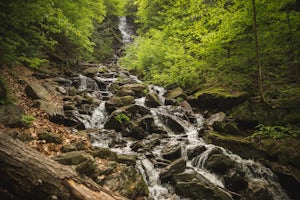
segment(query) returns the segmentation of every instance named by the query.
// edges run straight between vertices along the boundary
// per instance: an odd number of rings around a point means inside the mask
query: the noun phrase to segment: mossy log
[[[72,167],[62,165],[20,142],[15,140],[3,133],[0,133],[0,193],[0,197],[4,195],[10,196],[10,199],[20,199],[24,200],[31,199],[39,199],[48,200],[52,199],[67,200],[114,200],[120,200],[124,198],[115,194],[108,190],[98,185],[90,179],[85,177],[79,176]],[[10,195],[3,194],[5,190]]]

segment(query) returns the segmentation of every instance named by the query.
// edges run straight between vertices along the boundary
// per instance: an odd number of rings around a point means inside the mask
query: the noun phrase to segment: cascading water
[[[131,28],[129,26],[127,22],[127,18],[125,16],[121,16],[123,17],[120,17],[119,29],[121,32],[122,36],[122,40],[124,44],[127,44],[131,42],[132,40],[132,36],[131,38],[132,33]]]
[[[163,160],[163,151],[166,146],[181,146],[181,157],[186,161],[186,170],[193,170],[207,179],[212,184],[227,191],[224,179],[219,174],[207,169],[207,165],[209,158],[213,155],[217,155],[228,158],[229,162],[233,164],[237,170],[242,172],[245,180],[250,184],[264,184],[270,193],[272,199],[288,200],[289,198],[282,189],[280,185],[276,182],[276,178],[272,172],[262,165],[251,160],[242,159],[242,158],[221,147],[205,143],[203,139],[198,136],[198,131],[202,128],[204,117],[198,113],[189,113],[190,116],[197,120],[191,122],[186,115],[184,109],[179,106],[164,106],[164,96],[165,90],[160,87],[150,85],[149,91],[157,94],[159,99],[163,105],[156,108],[146,108],[145,103],[145,97],[136,99],[136,104],[150,110],[156,126],[164,130],[168,134],[160,138],[160,143],[146,153],[152,155],[148,158],[144,152],[140,153],[131,149],[133,143],[132,139],[123,138],[119,132],[118,138],[127,141],[127,145],[122,147],[110,146],[110,139],[106,136],[98,138],[93,145],[103,147],[108,147],[113,151],[117,153],[136,155],[138,159],[136,163],[136,167],[143,177],[148,186],[150,193],[148,199],[154,200],[171,199],[186,199],[176,195],[174,190],[169,184],[161,183],[160,174],[162,168],[156,165],[155,161]],[[103,100],[90,116],[85,118],[85,122],[86,128],[95,128],[102,129],[102,132],[106,133],[102,126],[108,119],[105,108],[105,100]],[[123,35],[124,43],[131,41],[130,36],[126,30],[126,18],[120,17],[120,29]],[[99,74],[95,79],[105,83],[107,86],[117,80],[115,76],[101,77]],[[183,130],[175,131],[173,127],[166,123],[166,119],[170,120],[178,126],[182,127]],[[80,76],[81,84],[80,89],[84,90],[89,86],[83,76]],[[204,150],[191,157],[187,153],[196,148],[201,148]],[[128,75],[129,79],[136,83],[142,83],[134,76]],[[97,88],[97,92],[107,92],[108,87],[101,91]],[[147,139],[143,142],[147,143]]]

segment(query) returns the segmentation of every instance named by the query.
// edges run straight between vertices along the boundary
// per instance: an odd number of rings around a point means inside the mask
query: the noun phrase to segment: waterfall
[[[190,113],[190,116],[194,118],[193,122],[187,118],[184,109],[179,106],[160,106],[156,108],[147,108],[145,105],[145,97],[136,97],[135,101],[137,105],[149,110],[154,121],[155,126],[166,132],[159,140],[159,144],[145,150],[150,155],[150,159],[142,152],[132,150],[132,146],[136,141],[131,138],[123,137],[121,133],[117,133],[118,140],[126,141],[126,145],[120,146],[111,146],[111,141],[103,127],[108,118],[105,108],[105,103],[106,99],[102,98],[99,106],[95,108],[91,115],[81,115],[87,128],[96,128],[101,130],[102,135],[95,139],[93,145],[108,148],[116,153],[134,155],[138,158],[136,164],[137,169],[143,177],[148,186],[150,194],[148,198],[151,200],[172,199],[184,199],[176,194],[173,188],[168,184],[162,184],[159,175],[162,169],[156,164],[163,159],[163,151],[166,146],[172,146],[181,147],[181,156],[187,161],[186,170],[193,170],[207,179],[212,184],[220,188],[227,189],[223,179],[220,174],[215,173],[207,168],[207,162],[212,155],[218,154],[226,157],[234,164],[236,168],[245,174],[244,177],[249,183],[253,182],[258,183],[265,184],[272,195],[272,199],[289,199],[277,181],[275,176],[270,170],[259,163],[245,159],[221,147],[216,146],[212,144],[208,144],[198,135],[198,131],[202,129],[204,118],[200,113]],[[95,86],[90,86],[93,79],[87,78],[83,76],[79,76],[80,82],[79,90],[82,91],[92,89],[99,92],[106,93],[110,96],[113,95],[108,91],[110,85],[118,80],[118,72],[108,72],[105,74],[96,74],[95,80],[105,83],[106,87],[102,90]],[[131,42],[130,30],[127,24],[126,17],[120,17],[120,23],[119,28],[122,34],[124,44]],[[156,93],[161,102],[164,102],[164,97],[165,89],[161,87],[150,85],[148,89],[152,92]],[[203,151],[189,159],[188,152],[192,149],[197,147],[203,147]],[[135,83],[142,83],[137,77],[127,74],[127,79]],[[165,121],[171,121],[182,130],[176,132],[172,126]],[[147,138],[137,142],[147,144],[148,140]]]

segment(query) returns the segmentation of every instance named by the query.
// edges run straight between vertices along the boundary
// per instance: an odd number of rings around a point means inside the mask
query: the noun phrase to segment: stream
[[[112,151],[120,154],[133,155],[137,157],[136,168],[143,177],[149,188],[149,200],[186,199],[196,199],[196,197],[185,198],[177,193],[183,193],[183,178],[188,184],[184,186],[197,187],[204,182],[206,187],[215,188],[217,194],[226,195],[235,199],[242,199],[238,191],[250,191],[255,194],[253,191],[261,189],[262,195],[271,199],[278,200],[289,199],[289,198],[279,184],[276,177],[270,170],[259,163],[252,160],[244,159],[237,155],[221,147],[206,143],[199,134],[203,128],[203,124],[205,120],[201,113],[189,113],[181,106],[166,105],[164,95],[166,91],[162,87],[150,85],[148,88],[149,93],[156,94],[161,104],[160,106],[149,107],[146,103],[146,96],[135,96],[135,105],[139,107],[150,111],[149,118],[153,119],[155,127],[163,134],[157,134],[159,131],[154,131],[155,134],[149,134],[145,137],[139,140],[127,136],[118,131],[114,138],[110,138],[105,134],[108,130],[104,128],[111,115],[107,110],[106,104],[109,99],[115,95],[116,91],[112,90],[114,83],[118,82],[121,78],[126,80],[131,84],[138,84],[142,83],[138,78],[124,71],[112,71],[104,73],[98,73],[92,78],[83,75],[79,75],[80,83],[77,90],[86,91],[89,96],[100,100],[98,106],[89,114],[82,114],[78,113],[77,117],[84,125],[86,129],[95,128],[101,130],[104,134],[93,134],[92,137],[93,145],[99,147],[108,148]],[[126,17],[121,17],[119,28],[123,37],[124,44],[128,44],[131,40],[131,36],[126,21]],[[184,169],[177,173],[176,178],[170,178],[165,170],[176,161],[185,163]],[[250,195],[249,199],[260,199]],[[117,142],[111,141],[122,141],[122,146]],[[218,162],[221,162],[221,168],[219,167]],[[218,199],[218,197],[213,197],[210,199]],[[99,82],[104,83],[99,87]],[[187,189],[188,193],[193,190]],[[191,176],[192,180],[187,180]],[[203,199],[200,195],[198,199]]]

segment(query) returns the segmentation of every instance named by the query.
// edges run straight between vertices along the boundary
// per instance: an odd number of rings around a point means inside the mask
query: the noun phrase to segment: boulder
[[[185,130],[183,126],[171,115],[161,115],[163,114],[159,115],[160,118],[165,125],[176,134],[180,134],[184,132]]]
[[[138,173],[134,167],[130,166],[118,165],[120,166],[117,166],[118,171],[117,173],[113,173],[105,177],[103,181],[102,180],[102,184],[106,185],[110,190],[115,191],[116,191],[123,196],[124,196],[130,199],[136,199],[137,197],[148,196],[149,193],[148,188],[142,176]]]
[[[164,147],[162,151],[162,155],[164,159],[171,160],[175,160],[180,158],[181,156],[181,148],[180,144],[175,144],[171,146],[164,146]]]
[[[206,149],[206,147],[202,145],[196,145],[198,146],[191,147],[187,149],[187,156],[189,160],[190,160],[195,157],[199,155],[205,151]]]
[[[247,195],[249,199],[255,200],[268,199],[273,199],[273,197],[271,193],[272,192],[268,190],[268,186],[267,183],[262,180],[256,179],[258,180],[253,180],[249,182],[248,187]]]
[[[145,115],[144,117],[137,119],[137,122],[138,126],[142,127],[146,132],[151,134],[152,133],[157,129],[157,127],[152,116],[150,115]]]
[[[62,152],[64,153],[73,151],[77,151],[78,150],[76,146],[72,144],[67,144],[69,145],[63,145],[61,149]]]
[[[112,97],[107,101],[105,103],[106,108],[109,113],[110,113],[117,109],[118,107],[127,106],[135,103],[135,101],[134,97],[130,96],[127,96],[121,97],[114,96]]]
[[[207,119],[205,120],[205,124],[209,126],[211,126],[216,122],[221,122],[225,121],[226,115],[224,112],[219,112],[217,113],[216,113],[212,115]]]
[[[97,157],[105,159],[114,161],[118,159],[118,158],[117,154],[113,152],[108,148],[104,148],[96,147],[93,151],[92,155],[95,157]]]
[[[240,137],[231,135],[223,134],[222,135],[217,132],[213,131],[207,131],[203,137],[203,138],[207,143],[211,143],[229,150],[239,155],[244,158],[248,159],[263,158],[266,156],[265,152],[258,149],[249,141]]]
[[[53,116],[50,116],[49,119],[52,122],[57,124],[61,124],[65,126],[72,127],[77,128],[75,129],[81,130],[85,129],[85,125],[80,121],[75,118],[72,113],[69,113],[65,114],[57,114]]]
[[[186,167],[186,162],[183,158],[179,158],[171,163],[166,167],[162,169],[159,175],[160,178],[162,182],[167,182],[172,180],[172,177],[176,174],[180,173],[184,171]]]
[[[247,189],[248,185],[248,184],[247,180],[245,176],[245,172],[241,171],[231,170],[223,177],[225,187],[231,191],[237,192],[238,193],[242,191],[243,190]]]
[[[136,160],[137,160],[136,156],[130,155],[121,154],[117,154],[117,160],[118,162],[123,163],[130,166],[135,166],[136,164]]]
[[[51,99],[50,95],[46,88],[39,84],[40,83],[32,82],[28,82],[25,91],[28,96],[33,99],[40,99],[48,101],[52,100]]]
[[[231,114],[234,119],[241,125],[246,128],[254,128],[257,124],[272,125],[276,125],[283,124],[284,122],[285,117],[289,114],[288,110],[281,108],[274,108],[269,105],[263,104],[264,103],[251,102],[250,100],[236,106],[231,110]]]
[[[63,113],[63,111],[62,106],[57,105],[44,100],[36,100],[36,102],[35,106],[41,110],[45,111],[48,115],[51,118],[56,116],[57,115],[62,115]]]
[[[231,200],[233,199],[231,195],[225,191],[226,190],[221,189],[213,184],[203,176],[199,174],[193,170],[186,170],[185,172],[176,174],[173,177],[175,185],[175,189],[178,193],[184,197],[194,199],[200,199],[219,200]]]
[[[135,96],[135,92],[133,90],[124,88],[120,88],[117,92],[117,96],[121,96],[119,97],[126,96]]]
[[[235,163],[227,156],[223,154],[214,154],[210,156],[209,157],[205,164],[207,169],[215,173],[221,174],[225,174],[229,169],[233,167]]]
[[[194,107],[203,109],[207,109],[207,108],[220,110],[224,111],[230,109],[234,106],[247,100],[248,96],[247,93],[241,92],[230,92],[223,90],[225,89],[217,88],[213,88],[215,89],[202,90],[195,93],[194,98],[189,98],[189,103]]]
[[[82,73],[88,76],[92,76],[96,74],[101,72],[105,72],[107,71],[107,67],[103,66],[94,66],[96,67],[92,66],[94,67],[89,67],[85,69],[84,69]]]
[[[146,95],[145,104],[146,106],[154,108],[160,106],[162,106],[162,102],[159,99],[157,93],[149,93]]]
[[[13,104],[5,104],[7,105],[0,106],[0,123],[6,126],[13,127],[23,127],[24,125],[24,123],[22,121],[22,117],[24,113],[22,109],[21,111],[21,108]]]
[[[147,134],[147,132],[141,127],[137,124],[135,123],[130,123],[130,125],[128,127],[128,133],[124,132],[122,132],[123,136],[128,136],[134,138],[138,140],[142,140],[142,139],[146,138]]]
[[[62,143],[62,139],[60,135],[59,135],[45,130],[43,131],[42,132],[38,134],[38,139],[40,140],[44,140],[48,143],[62,144],[60,143]]]
[[[89,154],[84,151],[74,151],[70,152],[64,153],[60,155],[55,157],[54,160],[62,164],[67,165],[77,165],[85,161],[90,160],[94,160],[94,158]]]
[[[147,89],[148,91],[147,85],[140,83],[135,83],[133,84],[125,84],[120,87],[120,90],[124,89],[126,90],[130,90],[134,92],[135,93],[134,97],[139,98],[145,96],[147,93]]]
[[[172,90],[167,91],[164,96],[165,96],[165,103],[167,104],[171,104],[175,103],[172,101],[178,102],[176,101],[184,100],[186,98],[186,94],[184,92],[182,88],[178,87],[179,88],[176,88]]]

